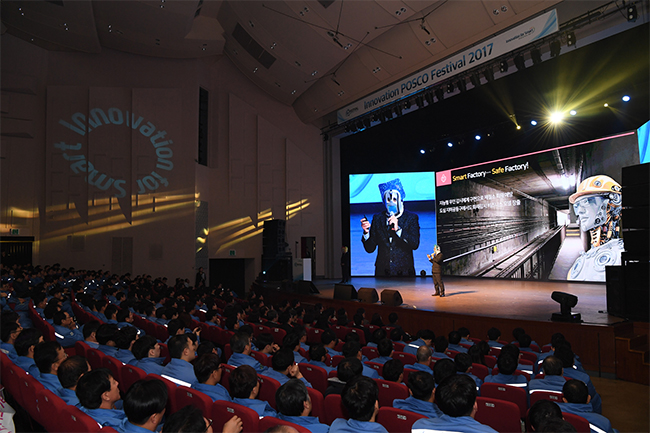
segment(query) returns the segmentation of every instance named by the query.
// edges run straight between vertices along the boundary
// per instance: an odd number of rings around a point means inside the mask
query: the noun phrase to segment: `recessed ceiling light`
[[[292,89],[291,95],[294,95],[296,92],[295,88],[293,91]]]
[[[310,74],[313,76],[317,75],[319,73],[317,72],[319,71],[315,70]]]
[[[253,73],[255,73],[259,70],[258,69],[256,66],[253,71]]]

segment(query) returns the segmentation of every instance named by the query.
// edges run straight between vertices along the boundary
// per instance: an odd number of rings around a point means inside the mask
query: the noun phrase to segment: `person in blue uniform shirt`
[[[267,416],[277,417],[277,412],[265,401],[257,399],[259,393],[260,385],[257,374],[251,365],[241,365],[234,370],[229,376],[229,386],[230,394],[233,402],[247,407],[255,411],[260,417]]]
[[[433,375],[425,372],[414,372],[409,375],[408,380],[408,385],[411,396],[405,399],[397,399],[393,400],[393,407],[399,409],[415,412],[426,416],[430,418],[438,417],[443,414],[434,402],[435,394],[435,387]]]
[[[434,378],[436,386],[443,382],[447,377],[452,376],[457,374],[457,369],[455,364],[452,359],[441,359],[436,362],[433,369],[434,373]]]
[[[443,359],[452,359],[446,353],[448,346],[448,342],[445,336],[439,335],[441,336],[436,337],[434,341],[434,346],[433,344],[434,351],[432,354],[432,358]]]
[[[406,344],[403,351],[406,353],[409,353],[416,356],[417,350],[420,346],[425,345],[431,346],[435,338],[436,338],[434,332],[428,329],[422,329],[417,332],[416,337],[417,339],[413,341]]]
[[[120,427],[115,429],[121,432],[136,433],[149,433],[157,430],[163,419],[167,403],[168,395],[167,389],[164,383],[160,380],[155,379],[153,380],[140,380],[134,383],[129,389],[124,398],[124,410],[125,416]]]
[[[501,353],[497,361],[497,365],[499,373],[495,375],[489,375],[484,378],[484,383],[498,383],[523,388],[528,394],[528,381],[524,375],[515,375],[517,364],[517,359],[510,354]]]
[[[425,372],[433,376],[433,371],[430,366],[431,358],[432,354],[432,350],[428,345],[424,345],[419,347],[416,355],[416,363],[407,367],[410,369]]]
[[[136,365],[137,361],[131,350],[135,341],[137,341],[137,329],[133,327],[129,326],[121,329],[115,334],[115,343],[118,348],[117,359],[124,364]]]
[[[554,356],[549,356],[544,359],[542,366],[545,375],[544,378],[538,379],[532,379],[529,383],[529,394],[539,391],[554,392],[561,395],[563,387],[567,380],[563,376],[563,372],[562,361],[558,358]]]
[[[11,321],[7,323],[3,323],[0,331],[1,339],[0,346],[0,350],[8,356],[11,361],[15,363],[18,357],[17,353],[14,346],[15,341],[23,329],[21,325],[16,322]]]
[[[327,366],[325,362],[327,353],[325,347],[321,344],[314,344],[309,348],[309,353],[310,361],[308,361],[308,364],[322,368],[328,374],[332,371],[336,370],[336,367]]]
[[[40,377],[40,373],[34,359],[34,349],[36,345],[44,341],[42,333],[40,330],[33,328],[23,329],[16,339],[14,346],[18,357],[14,363],[36,378]]]
[[[67,355],[59,343],[55,341],[47,341],[36,345],[34,349],[34,360],[39,370],[40,374],[37,378],[42,385],[47,389],[53,392],[55,395],[60,396],[62,387],[57,376],[58,367],[67,357]]]
[[[59,311],[54,314],[53,319],[54,324],[55,336],[63,348],[73,347],[77,341],[83,341],[84,337],[82,331],[78,329],[77,325],[72,317],[65,311]]]
[[[312,433],[329,433],[329,425],[320,423],[318,418],[310,415],[312,408],[312,403],[307,388],[304,383],[295,379],[291,379],[279,388],[276,393],[275,398],[278,413],[277,418],[300,425],[307,429]]]
[[[168,346],[169,353],[171,357],[171,361],[162,369],[161,376],[179,385],[191,387],[198,382],[191,362],[195,359],[196,355],[197,343],[190,338],[189,334],[174,335],[169,341]]]
[[[302,375],[298,366],[294,360],[293,351],[289,348],[282,348],[272,356],[272,369],[267,369],[261,374],[276,380],[282,385],[288,381],[291,378],[299,379],[307,386],[311,387],[311,385]]]
[[[591,397],[589,394],[586,384],[580,380],[573,379],[566,382],[563,388],[563,396],[562,401],[559,405],[562,411],[574,414],[583,417],[589,422],[592,433],[600,433],[604,432],[611,433],[615,431],[612,427],[610,422],[606,417],[594,412],[590,403]]]
[[[501,334],[500,330],[494,327],[492,327],[487,331],[488,340],[487,342],[490,347],[494,347],[499,348],[503,347],[503,344],[498,342],[498,340],[501,336]]]
[[[533,431],[540,431],[540,426],[546,421],[550,419],[558,419],[562,420],[563,418],[561,410],[558,404],[549,400],[541,399],[534,403],[530,408],[528,412],[528,420]]]
[[[433,418],[425,418],[415,421],[411,429],[412,433],[423,433],[429,431],[447,431],[473,433],[497,433],[490,427],[480,423],[474,419],[477,411],[477,405],[476,401],[477,395],[475,383],[470,377],[462,374],[454,374],[443,380],[436,389],[436,401],[443,414],[439,417]]]
[[[164,358],[160,356],[161,348],[156,338],[150,335],[146,335],[136,340],[133,344],[132,352],[137,361],[134,365],[149,374],[151,373],[161,375],[163,368],[163,364]]]
[[[466,353],[458,353],[454,359],[454,363],[455,363],[458,374],[465,374],[472,378],[475,382],[478,389],[483,384],[483,380],[471,373],[472,361],[470,355]]]
[[[344,344],[342,351],[343,356],[347,358],[356,358],[362,361],[362,357],[361,348],[359,342],[355,341],[349,341]],[[363,369],[362,373],[363,375],[372,379],[379,379],[380,377],[378,372],[374,368],[370,367],[362,362],[362,367]]]
[[[448,335],[448,349],[463,353],[467,353],[468,349],[460,345],[461,339],[461,335],[459,331],[451,331]]]
[[[119,349],[116,346],[115,340],[117,332],[119,331],[117,325],[113,324],[103,324],[98,327],[96,334],[96,338],[98,343],[98,349],[105,354],[112,357],[117,358],[117,353]]]
[[[373,215],[371,224],[365,216],[361,221],[361,226],[363,233],[361,241],[367,253],[372,253],[377,249],[377,255],[375,263],[375,277],[392,276],[415,276],[413,251],[418,249],[420,240],[419,216],[404,209],[405,192],[399,179],[395,179],[379,185],[382,201],[387,210]]]
[[[332,422],[330,429],[330,433],[357,433],[361,432],[384,433],[389,433],[382,425],[376,422],[376,418],[379,410],[378,399],[378,387],[375,380],[363,376],[357,376],[346,383],[341,395],[341,400],[343,405],[348,411],[349,419],[338,418]]]
[[[342,353],[334,349],[339,341],[335,333],[332,329],[327,329],[321,333],[321,342],[324,346],[330,356],[338,356],[342,355]]]
[[[90,347],[95,349],[99,349],[99,344],[97,340],[97,331],[101,325],[99,321],[94,320],[86,322],[83,327],[82,331],[84,338],[84,343]]]
[[[79,400],[76,394],[76,388],[80,377],[84,374],[91,370],[90,366],[85,358],[81,356],[75,355],[62,362],[57,371],[57,376],[62,387],[61,397],[68,405],[77,406],[80,404]]]
[[[212,420],[206,418],[202,411],[196,406],[187,405],[167,417],[164,423],[164,433],[199,432],[210,433],[214,433],[212,427]],[[238,433],[242,431],[243,425],[241,418],[235,415],[230,418],[224,425],[222,429],[222,433]],[[131,432],[136,430],[127,430]]]
[[[86,373],[79,378],[76,389],[76,394],[79,400],[80,409],[91,417],[102,427],[109,426],[115,429],[119,430],[124,419],[125,415],[123,411],[115,408],[115,404],[121,399],[118,383],[111,374],[110,370],[103,368],[99,368]]]
[[[377,351],[379,356],[376,358],[370,360],[377,363],[384,364],[392,359],[392,355],[394,351],[393,343],[389,338],[384,338],[380,340],[377,346]]]
[[[231,336],[230,343],[233,353],[227,361],[226,364],[236,367],[243,365],[248,365],[255,369],[256,373],[262,373],[266,371],[267,367],[262,366],[256,359],[250,356],[252,349],[250,338],[247,334],[237,332]]]
[[[575,357],[574,353],[568,344],[560,344],[555,350],[555,356],[559,358],[562,362],[563,368],[563,376],[582,381],[587,385],[590,397],[590,403],[593,407],[593,411],[598,414],[602,414],[602,401],[601,396],[597,393],[589,375],[578,370],[574,363]]]
[[[197,358],[194,363],[194,370],[198,383],[194,384],[193,388],[206,394],[214,401],[220,400],[229,401],[233,401],[226,388],[219,383],[222,376],[222,367],[218,356],[211,353],[206,353]]]
[[[287,347],[293,349],[294,359],[295,363],[306,363],[308,360],[299,353],[299,349],[301,348],[300,344],[300,340],[302,335],[297,332],[293,332],[286,334],[283,340],[282,345],[283,348]]]

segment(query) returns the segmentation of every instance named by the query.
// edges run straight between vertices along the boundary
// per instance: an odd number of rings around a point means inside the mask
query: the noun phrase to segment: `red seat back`
[[[22,390],[24,386],[22,382],[28,374],[23,369],[15,365],[4,353],[0,352],[2,356],[0,361],[2,365],[1,373],[3,374],[0,377],[2,384],[5,388],[13,397],[20,406],[24,407],[25,403]]]
[[[229,378],[230,374],[236,369],[236,367],[226,364],[222,363],[221,365],[222,369],[222,376],[220,382],[222,386],[224,386],[229,392],[229,385],[230,387]]]
[[[221,432],[223,428],[223,425],[235,415],[241,418],[243,426],[243,432],[256,432],[260,431],[259,426],[259,415],[252,409],[235,403],[224,401],[215,401],[212,405],[210,418],[213,420],[213,430],[217,432]]]
[[[21,380],[22,385],[22,389],[21,393],[24,400],[24,407],[37,422],[42,423],[37,409],[37,395],[42,391],[46,389],[39,381],[27,373]]]
[[[383,426],[390,432],[410,432],[412,426],[415,421],[422,418],[426,418],[426,416],[421,414],[409,411],[386,406],[378,408],[379,410],[376,421]]]
[[[487,375],[489,375],[489,370],[487,366],[483,365],[484,364],[473,363],[469,373],[471,373],[478,377],[482,380],[484,380]]]
[[[92,418],[76,407],[70,405],[66,405],[62,408],[63,416],[63,424],[59,431],[63,431],[71,433],[78,433],[99,432],[101,429],[98,423]]]
[[[307,332],[307,337],[308,343],[312,344],[315,343],[321,343],[321,334],[326,331],[322,330],[324,329],[316,328],[310,328]]]
[[[497,360],[495,356],[487,355],[483,357],[488,368],[493,368],[496,366]]]
[[[139,368],[128,364],[126,364],[121,366],[120,376],[121,378],[120,384],[120,388],[126,391],[137,381],[143,379],[147,376],[146,372]]]
[[[537,356],[535,353],[529,352],[520,352],[521,358],[522,360],[526,360],[532,362],[533,364],[534,365],[537,361]]]
[[[393,399],[407,399],[410,395],[408,388],[406,385],[395,382],[388,381],[380,379],[374,379],[377,383],[379,391],[379,406],[382,407],[386,406],[393,407]]]
[[[572,425],[573,425],[578,433],[588,433],[591,431],[589,422],[584,418],[580,416],[566,412],[562,412],[563,418]]]
[[[368,358],[370,360],[379,357],[378,351],[376,347],[364,346],[362,348],[362,354]]]
[[[88,344],[82,341],[77,341],[75,344],[75,348],[76,354],[83,357],[87,357],[86,352],[90,347]]]
[[[286,331],[280,328],[271,328],[271,334],[273,335],[274,341],[277,344],[281,346],[283,342],[283,340],[286,335]]]
[[[481,396],[502,400],[509,401],[516,404],[519,408],[520,412],[520,418],[524,420],[527,410],[527,394],[525,389],[513,386],[494,383],[483,383],[480,389]]]
[[[337,367],[338,365],[345,357],[341,355],[335,355],[331,357],[331,366],[333,367]]]
[[[366,345],[366,340],[364,331],[360,329],[352,327],[349,328],[349,332],[353,332],[359,336],[360,342],[360,343],[362,347]]]
[[[251,351],[251,356],[255,358],[262,365],[266,367],[272,367],[271,363],[272,357],[270,357],[263,353],[256,351]],[[226,355],[226,359],[229,359],[230,355]]]
[[[109,369],[114,379],[119,382],[119,387],[124,393],[129,389],[123,389],[122,379],[121,374],[121,369],[124,364],[120,361],[110,356],[104,356],[103,361],[103,367]]]
[[[258,399],[263,400],[268,402],[270,406],[276,409],[275,395],[277,390],[280,388],[280,383],[276,380],[272,378],[262,375],[258,375],[259,380],[260,384],[260,390],[258,395]]]
[[[411,365],[416,363],[417,359],[415,355],[409,353],[393,351],[392,358],[401,360],[404,365]]]
[[[563,394],[562,392],[544,391],[535,391],[529,394],[530,402],[530,407],[536,402],[540,400],[548,400],[552,401],[556,403],[562,403]]]
[[[380,376],[382,375],[383,369],[384,364],[368,361],[364,363],[364,364],[372,368],[377,371]]]
[[[508,432],[521,431],[520,410],[518,406],[513,402],[481,396],[476,400],[478,410],[475,416],[476,421],[489,426],[500,432]]]
[[[311,433],[311,431],[300,425],[294,423],[270,416],[266,416],[259,420],[259,431],[265,431],[278,425],[284,425],[292,427],[301,433]]]
[[[61,431],[65,421],[63,407],[67,405],[62,399],[47,389],[43,389],[38,392],[37,396],[36,405],[39,416],[35,420],[44,427],[46,431],[52,432]]]
[[[211,398],[205,394],[197,390],[183,386],[178,386],[175,391],[175,397],[177,406],[179,409],[189,405],[191,405],[199,408],[206,417],[210,414],[213,402]]]
[[[88,348],[86,351],[86,358],[92,369],[102,368],[104,364],[104,358],[106,355],[98,349]]]
[[[301,373],[305,378],[313,387],[319,391],[324,394],[328,386],[328,376],[326,370],[320,367],[305,363],[299,363],[298,365]]]
[[[145,378],[145,380],[149,380],[156,379],[163,381],[167,389],[168,394],[167,411],[170,414],[175,412],[179,408],[176,403],[176,391],[177,385],[173,382],[159,375],[150,373]]]
[[[308,392],[312,403],[312,410],[310,415],[318,418],[322,420],[325,412],[323,394],[319,390],[309,387],[307,387]]]
[[[323,418],[321,418],[321,422],[332,425],[331,424],[335,419],[340,418],[348,419],[349,417],[347,409],[342,405],[341,395],[337,394],[330,394],[324,398],[324,407],[327,408]]]

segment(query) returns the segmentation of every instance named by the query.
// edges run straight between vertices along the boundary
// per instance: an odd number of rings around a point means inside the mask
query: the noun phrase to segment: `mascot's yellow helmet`
[[[606,194],[610,193],[621,194],[621,185],[610,177],[605,175],[596,175],[588,178],[582,181],[577,188],[576,192],[569,197],[569,202],[574,205],[576,199],[584,195],[593,194]]]

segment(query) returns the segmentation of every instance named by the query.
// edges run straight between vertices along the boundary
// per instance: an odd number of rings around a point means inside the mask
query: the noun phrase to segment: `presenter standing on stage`
[[[434,254],[427,254],[427,257],[432,264],[432,273],[434,284],[435,290],[435,294],[432,294],[432,296],[438,296],[445,297],[444,284],[442,280],[442,267],[443,253],[442,255],[439,245],[434,245]]]

